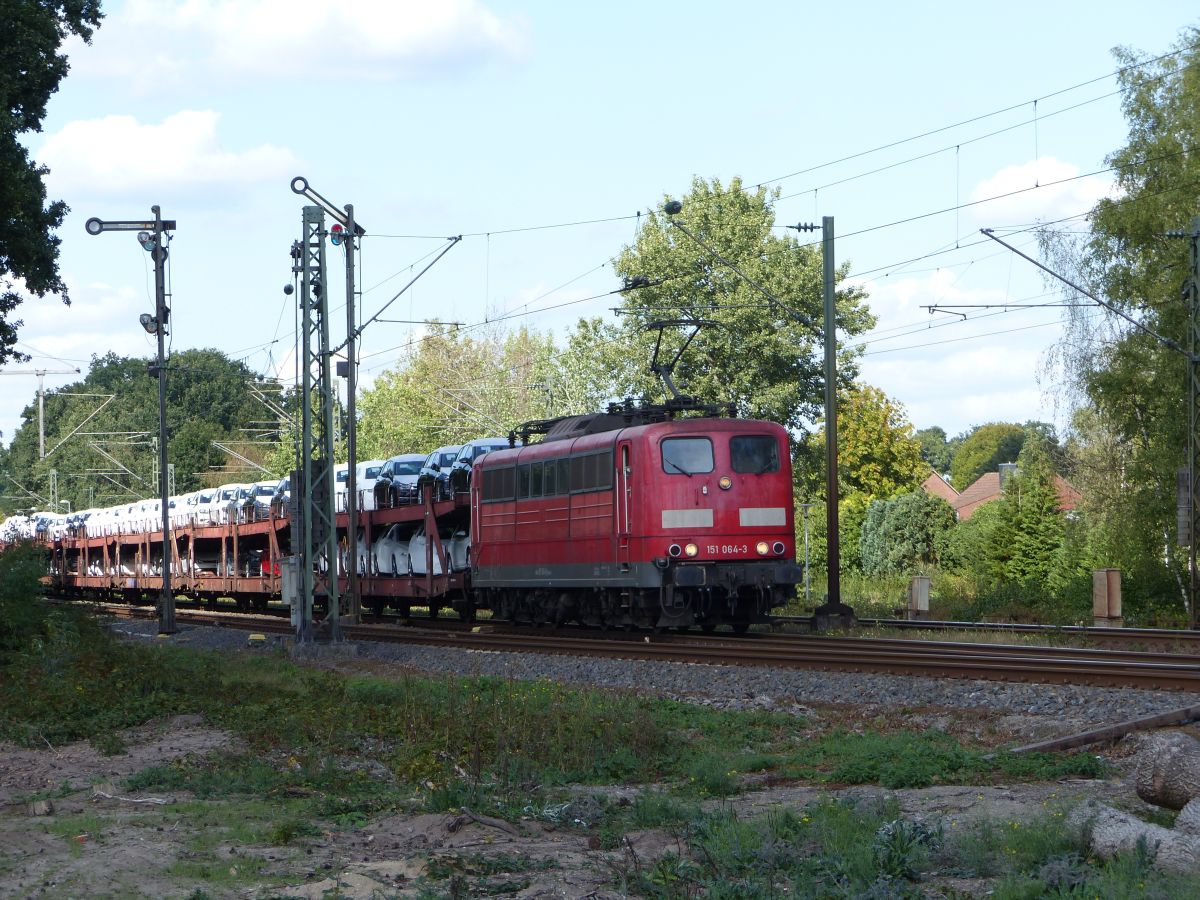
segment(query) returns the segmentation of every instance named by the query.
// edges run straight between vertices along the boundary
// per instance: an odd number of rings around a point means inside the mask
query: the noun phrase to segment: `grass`
[[[631,851],[613,873],[618,889],[626,893],[659,898],[708,897],[890,897],[957,896],[949,879],[985,879],[988,896],[1010,900],[1046,897],[1190,898],[1200,896],[1200,887],[1191,879],[1155,871],[1149,854],[1131,853],[1106,861],[1089,858],[1084,830],[1064,828],[1060,812],[1028,823],[986,821],[967,827],[929,823],[903,817],[894,801],[823,800],[796,811],[784,809],[754,818],[743,818],[726,808],[699,814],[676,828],[681,850],[644,861]]]
[[[81,855],[84,844],[90,843],[98,843],[103,841],[103,833],[106,823],[104,817],[94,814],[84,814],[59,818],[44,827],[47,833],[58,835],[66,840],[73,856]]]
[[[15,656],[0,683],[0,735],[28,744],[88,739],[99,747],[120,747],[120,730],[166,714],[195,713],[242,738],[246,750],[178,760],[146,770],[131,781],[131,790],[191,791],[199,799],[236,796],[301,799],[307,812],[349,827],[378,812],[418,805],[434,811],[474,804],[517,816],[534,795],[565,784],[666,783],[683,798],[720,798],[737,792],[742,776],[760,772],[805,782],[899,787],[1098,775],[1097,760],[1085,754],[984,758],[985,748],[971,748],[940,732],[824,732],[802,718],[762,711],[722,711],[632,694],[575,689],[544,681],[519,681],[496,678],[356,677],[297,667],[278,654],[214,655],[180,648],[124,644],[112,640],[70,611],[52,611],[43,637]]]
[[[243,847],[300,847],[326,832],[364,827],[383,814],[470,809],[514,821],[530,817],[597,837],[601,848],[620,849],[628,832],[663,828],[678,835],[678,851],[651,862],[631,856],[613,875],[624,889],[651,896],[767,896],[783,884],[802,896],[908,896],[913,884],[943,871],[986,873],[1015,898],[1035,884],[1102,883],[1118,892],[1148,871],[1135,861],[1101,867],[1080,854],[1080,839],[1057,832],[1034,833],[983,828],[968,839],[904,819],[895,807],[828,802],[748,820],[720,805],[751,775],[815,785],[879,785],[890,788],[1097,776],[1104,768],[1092,755],[987,756],[988,747],[967,745],[942,732],[835,728],[804,718],[763,711],[723,711],[628,693],[581,690],[544,681],[435,677],[361,677],[297,667],[282,656],[258,653],[216,655],[168,646],[121,644],[69,610],[48,612],[32,636],[0,660],[0,735],[33,745],[85,739],[102,748],[121,746],[123,729],[163,716],[194,712],[239,738],[235,749],[171,760],[130,777],[129,791],[185,793],[192,798],[146,814],[138,825],[179,823],[191,838],[168,873],[217,896],[238,886],[271,880],[256,857],[227,855]],[[429,872],[431,896],[446,887],[458,895],[524,888],[543,864],[498,856],[439,856]],[[106,821],[91,815],[61,819],[49,827],[65,839],[102,840]],[[609,801],[579,785],[645,785],[629,802]]]

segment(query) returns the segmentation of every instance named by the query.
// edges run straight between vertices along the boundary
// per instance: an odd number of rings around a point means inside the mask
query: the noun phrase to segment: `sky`
[[[1047,356],[1061,332],[1059,303],[1034,266],[978,233],[986,227],[1034,255],[1033,225],[1079,216],[1114,189],[1103,160],[1126,140],[1111,48],[1129,46],[1147,59],[1168,52],[1199,19],[1193,2],[1012,2],[1007,4],[714,2],[674,0],[583,4],[538,0],[363,0],[342,5],[310,0],[132,0],[105,3],[106,17],[90,45],[69,41],[70,73],[51,102],[43,130],[25,143],[48,169],[47,190],[72,208],[61,229],[61,266],[73,304],[31,298],[21,308],[20,350],[33,359],[0,367],[0,440],[7,444],[35,399],[40,369],[48,391],[80,378],[94,354],[154,355],[154,341],[137,322],[154,308],[153,263],[131,233],[87,234],[84,221],[150,219],[153,204],[178,223],[170,245],[171,349],[216,347],[262,374],[293,377],[295,296],[284,295],[305,201],[289,188],[298,175],[338,208],[350,203],[366,233],[359,262],[360,320],[375,314],[456,234],[464,238],[363,332],[361,382],[366,384],[405,358],[421,328],[399,320],[526,325],[563,336],[581,316],[612,315],[613,260],[636,235],[637,216],[687,192],[695,176],[779,190],[774,206],[778,225],[835,219],[835,256],[866,291],[878,324],[863,341],[862,378],[902,404],[915,428],[941,426],[951,436],[988,421],[1066,421]],[[336,344],[344,332],[342,253],[330,251]],[[1081,217],[1059,227],[1081,230]]]

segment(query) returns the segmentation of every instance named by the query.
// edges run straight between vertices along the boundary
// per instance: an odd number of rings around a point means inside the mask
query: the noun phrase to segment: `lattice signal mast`
[[[334,392],[330,362],[330,331],[325,249],[325,216],[319,206],[305,206],[302,211],[302,239],[292,245],[293,271],[300,276],[301,329],[298,335],[297,359],[301,360],[301,446],[297,474],[292,487],[293,533],[301,538],[292,544],[299,558],[300,613],[296,633],[301,641],[312,640],[313,598],[322,594],[327,598],[327,620],[332,640],[341,640],[334,468]],[[324,566],[313,565],[323,558]]]

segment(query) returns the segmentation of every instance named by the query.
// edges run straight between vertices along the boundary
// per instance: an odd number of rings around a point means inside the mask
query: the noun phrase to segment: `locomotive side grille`
[[[713,509],[693,509],[671,510],[665,509],[661,511],[663,529],[696,528],[713,528]]]
[[[739,513],[739,524],[744,527],[757,526],[787,526],[786,510],[782,507],[769,507],[767,508],[740,508]]]

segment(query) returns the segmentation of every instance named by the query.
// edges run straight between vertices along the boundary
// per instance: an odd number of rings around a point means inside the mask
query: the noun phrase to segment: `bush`
[[[15,650],[23,646],[42,630],[48,609],[41,596],[41,578],[47,574],[47,561],[44,549],[30,542],[5,546],[0,551],[0,664],[6,661]]]
[[[890,500],[877,500],[869,507],[861,532],[860,542],[862,569],[866,574],[923,574],[936,563],[939,538],[954,526],[954,514],[947,501],[921,490],[898,495]]]

